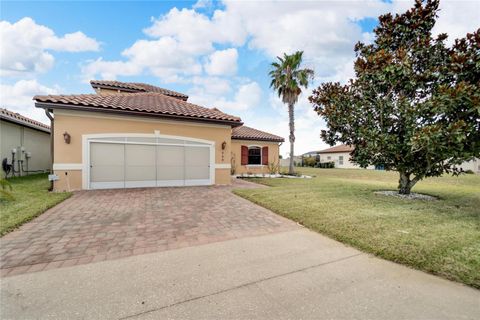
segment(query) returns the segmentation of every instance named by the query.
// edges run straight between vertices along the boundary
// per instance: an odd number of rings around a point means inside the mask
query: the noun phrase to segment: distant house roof
[[[2,108],[0,108],[0,119],[19,124],[28,127],[45,132],[50,133],[50,126],[47,125],[35,120],[29,118],[9,110]]]
[[[341,153],[350,152],[354,150],[354,147],[343,144],[342,145],[336,146],[326,149],[316,152],[320,154],[325,153]]]
[[[75,95],[50,95],[36,96],[32,99],[36,100],[36,107],[43,108],[53,108],[72,110],[97,111],[112,112],[136,115],[144,115],[157,116],[167,118],[172,118],[178,120],[188,120],[205,121],[238,126],[243,124],[240,118],[222,112],[214,108],[211,109],[192,104],[185,101],[158,93],[152,92],[140,92],[138,93],[120,93],[113,95],[83,94]]]
[[[282,142],[286,141],[282,137],[275,135],[262,131],[244,125],[237,127],[233,128],[232,133],[232,139],[243,140],[256,140],[265,141]]]
[[[188,95],[159,87],[153,85],[142,83],[129,82],[125,82],[105,80],[91,80],[90,83],[94,89],[98,88],[115,89],[125,92],[152,92],[159,93],[186,101],[188,99]]]

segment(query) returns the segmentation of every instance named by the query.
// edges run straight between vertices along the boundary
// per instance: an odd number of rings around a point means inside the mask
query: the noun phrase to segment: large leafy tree
[[[461,39],[457,39],[450,48],[446,44],[447,35],[443,33],[433,38],[432,31],[437,17],[439,0],[417,1],[413,8],[402,14],[393,15],[387,14],[379,17],[379,24],[374,31],[376,37],[373,44],[358,43],[355,47],[356,56],[355,67],[356,77],[344,85],[337,83],[325,83],[315,90],[310,98],[317,113],[326,120],[327,130],[322,130],[321,139],[332,145],[339,142],[356,147],[351,155],[353,161],[363,167],[370,165],[382,165],[388,170],[399,171],[399,193],[409,194],[413,186],[423,178],[449,173],[457,174],[462,171],[455,166],[480,155],[480,29]]]
[[[288,105],[289,121],[289,130],[290,154],[289,173],[294,174],[294,145],[295,139],[294,112],[294,108],[302,91],[301,88],[307,88],[310,80],[313,76],[313,70],[306,68],[301,68],[303,53],[303,51],[298,51],[290,55],[284,54],[283,57],[277,57],[278,61],[271,63],[272,69],[269,73],[271,77],[271,87],[275,89],[283,102]]]

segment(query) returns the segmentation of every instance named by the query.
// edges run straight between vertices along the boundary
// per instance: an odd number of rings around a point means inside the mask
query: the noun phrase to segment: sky
[[[301,96],[295,110],[296,140],[295,144],[296,154],[329,147],[319,138],[320,130],[325,128],[325,123],[314,111],[308,100],[311,91],[323,82],[332,81],[346,82],[353,77],[354,46],[357,41],[368,43],[375,39],[372,32],[381,14],[403,12],[414,4],[412,0],[266,1],[199,1],[102,1],[36,1],[32,2],[0,1],[0,106],[48,124],[48,120],[41,110],[35,108],[31,97],[38,94],[66,94],[93,93],[88,80],[97,79],[144,82],[188,94],[190,102],[209,107],[215,107],[227,113],[240,116],[246,125],[282,136],[287,140],[281,147],[282,156],[288,155],[288,119],[287,108],[269,86],[270,64],[281,54],[304,50],[304,66],[314,70],[315,78]],[[448,33],[450,42],[480,27],[480,0],[443,0],[434,33]]]

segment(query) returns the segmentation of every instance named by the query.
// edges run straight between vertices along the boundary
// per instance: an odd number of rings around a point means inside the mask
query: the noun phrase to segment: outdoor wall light
[[[226,149],[226,144],[227,144],[225,140],[224,143],[223,141],[221,146],[223,151],[224,150]]]
[[[63,137],[66,144],[70,144],[71,138],[70,134],[66,132],[64,132]]]

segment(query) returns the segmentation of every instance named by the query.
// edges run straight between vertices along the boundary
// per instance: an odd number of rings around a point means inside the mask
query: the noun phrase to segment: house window
[[[327,156],[327,160],[330,161],[331,160],[331,156]]]
[[[259,147],[249,147],[248,150],[248,165],[261,165],[261,148]]]
[[[339,165],[343,165],[343,156],[339,156]]]

